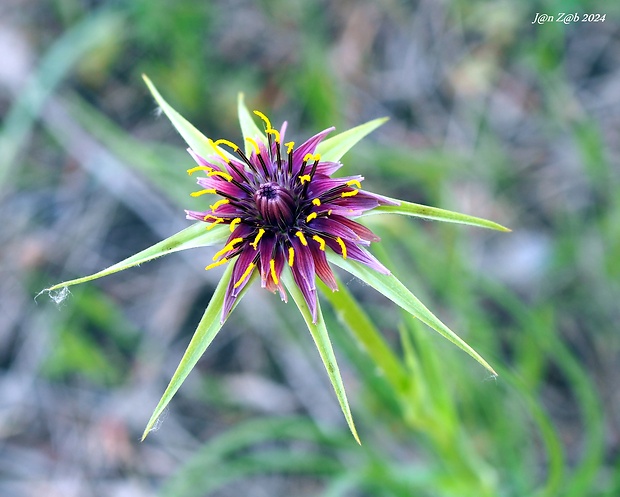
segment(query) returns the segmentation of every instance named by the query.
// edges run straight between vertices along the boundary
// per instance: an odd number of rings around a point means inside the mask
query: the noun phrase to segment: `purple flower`
[[[266,124],[267,143],[247,138],[254,150],[248,157],[239,146],[226,140],[219,140],[212,144],[219,157],[218,163],[208,161],[193,150],[188,149],[198,165],[187,173],[202,171],[207,174],[196,181],[203,189],[191,194],[196,197],[205,194],[215,194],[222,197],[212,203],[206,211],[186,210],[187,217],[212,224],[208,229],[218,224],[229,224],[231,233],[224,247],[216,253],[207,270],[234,260],[234,269],[225,296],[221,321],[226,319],[235,301],[256,270],[260,273],[261,286],[273,292],[277,290],[284,301],[288,299],[279,277],[285,265],[290,266],[295,282],[303,294],[315,323],[317,318],[315,274],[333,291],[337,291],[337,284],[324,252],[331,250],[343,258],[358,261],[384,274],[389,274],[388,270],[364,248],[379,239],[369,229],[350,219],[381,205],[398,205],[394,201],[361,189],[362,176],[331,177],[342,165],[338,162],[322,161],[315,148],[334,128],[325,129],[296,148],[294,141],[284,143],[286,122],[279,131],[273,128],[268,118],[259,111],[254,111]],[[226,145],[236,153],[237,158],[222,152],[218,145]]]

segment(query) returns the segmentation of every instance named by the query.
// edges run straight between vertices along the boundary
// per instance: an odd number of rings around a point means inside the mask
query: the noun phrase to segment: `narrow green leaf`
[[[313,338],[325,367],[350,430],[357,442],[361,445],[352,417],[345,390],[327,330],[324,321],[321,309],[317,298],[317,323],[312,323],[311,313],[301,291],[294,282],[290,271],[283,271],[281,277],[286,287],[291,294],[304,319]]]
[[[257,125],[252,115],[247,108],[244,101],[244,94],[239,92],[238,99],[238,116],[243,136],[245,153],[249,156],[253,149],[252,144],[245,139],[247,138],[251,138],[255,140],[261,140],[266,143],[267,139],[264,133]]]
[[[384,275],[372,269],[361,263],[348,259],[344,259],[340,256],[332,252],[328,252],[327,256],[329,261],[347,271],[371,286],[398,305],[456,345],[476,360],[495,376],[497,375],[493,368],[470,346],[444,324],[421,303],[394,275]]]
[[[332,161],[336,162],[340,160],[342,156],[363,138],[377,128],[386,122],[389,118],[378,118],[343,132],[328,139],[320,143],[316,148],[316,152],[319,153],[324,161]]]
[[[158,104],[162,109],[173,125],[181,135],[190,148],[207,160],[218,157],[208,138],[205,136],[166,102],[149,78],[143,74],[142,77]]]
[[[48,292],[94,280],[132,267],[171,253],[194,248],[213,245],[225,241],[228,236],[228,226],[214,226],[211,230],[207,231],[205,223],[198,222],[187,228],[130,257],[103,270],[88,276],[63,282],[42,290],[39,295],[44,292]]]
[[[412,203],[396,199],[389,199],[401,203],[396,206],[390,205],[380,206],[366,212],[358,217],[363,217],[380,214],[398,214],[440,221],[470,225],[502,231],[506,232],[510,232],[511,230],[497,223],[488,220],[451,211],[419,204]]]
[[[184,381],[212,341],[223,326],[220,320],[220,316],[227,287],[232,276],[234,264],[229,264],[216,288],[201,320],[174,374],[149,420],[142,436],[142,440],[144,440]],[[258,273],[256,270],[248,283],[244,288],[235,302],[234,309],[252,283]]]

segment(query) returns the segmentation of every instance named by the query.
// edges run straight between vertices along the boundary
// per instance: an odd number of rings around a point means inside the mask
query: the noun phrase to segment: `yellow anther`
[[[215,176],[219,176],[225,179],[226,181],[231,182],[233,178],[230,174],[220,171],[212,170],[214,171],[209,172],[208,175],[210,177]]]
[[[273,129],[270,121],[265,114],[257,110],[255,110],[252,112],[265,122],[266,126],[266,131],[268,132]]]
[[[258,155],[260,154],[260,150],[258,144],[253,138],[249,137],[247,137],[246,140],[247,141],[252,144],[255,150],[256,155]]]
[[[268,134],[272,134],[276,137],[275,138],[276,143],[280,143],[280,133],[275,129],[267,129],[266,132]]]
[[[220,218],[216,218],[216,220],[206,228],[208,229],[206,230],[210,230],[218,224],[223,223],[224,221],[224,219]]]
[[[319,198],[316,198],[312,200],[312,204],[316,206],[320,206],[321,204],[321,202]]]
[[[354,179],[355,180],[351,180],[346,183],[347,186],[352,186],[354,185],[358,187],[356,188],[361,188],[361,185],[359,181]]]
[[[270,267],[271,275],[273,280],[276,285],[279,283],[276,273],[275,266],[275,261],[276,260],[272,259],[270,261]]]
[[[240,286],[246,278],[250,275],[253,270],[255,266],[254,263],[250,263],[243,274],[238,281],[234,284],[234,288],[236,288]]]
[[[308,175],[301,175],[303,176],[299,176],[299,178],[301,182],[301,184],[303,184],[307,181],[311,181],[311,177]]]
[[[312,159],[313,159],[314,155],[310,153],[309,153],[304,156],[303,161],[306,162]]]
[[[321,159],[321,155],[317,153],[317,154],[314,155],[313,158],[315,162],[319,162]]]
[[[346,197],[350,197],[354,196],[358,194],[358,190],[356,189],[353,190],[348,192],[343,192],[341,193],[341,197],[345,198]]]
[[[266,231],[262,228],[260,228],[258,233],[254,240],[250,245],[254,247],[255,250],[257,250],[257,246],[259,241],[264,234],[265,232]]]
[[[205,267],[205,270],[209,270],[220,265],[224,264],[228,262],[228,258],[224,258],[220,260],[211,264]]]
[[[324,251],[325,249],[325,240],[319,236],[318,235],[314,235],[312,238],[319,243],[319,246],[320,250]]]
[[[213,140],[209,139],[209,142],[212,147],[217,154],[228,163],[230,162],[229,158],[226,155],[217,145],[217,142],[213,142]]]
[[[220,199],[212,205],[210,207],[213,212],[214,212],[221,206],[227,204],[228,204],[231,202],[227,199]]]
[[[215,220],[222,219],[218,217],[210,214],[208,214],[203,217],[204,222],[211,218]],[[223,219],[222,220],[223,222]]]
[[[308,223],[313,219],[317,218],[317,214],[316,212],[312,212],[312,213],[308,215],[306,219],[306,223]]]
[[[293,247],[289,247],[288,251],[289,255],[288,260],[288,264],[291,268],[293,266],[294,260],[294,251]]]
[[[343,259],[346,259],[347,257],[347,250],[344,242],[339,236],[338,238],[337,236],[336,241],[340,246],[342,251],[342,255]]]
[[[237,145],[230,141],[225,139],[217,139],[219,140],[215,141],[213,145],[216,147],[220,144],[224,144],[233,149],[234,152],[236,152],[240,149]]]
[[[216,194],[216,190],[214,189],[203,189],[203,190],[190,193],[190,195],[193,197],[197,197],[206,194]]]
[[[308,245],[306,239],[304,235],[301,231],[297,231],[295,234],[300,240],[303,246],[307,246]]]
[[[233,249],[235,245],[243,241],[243,240],[244,239],[239,237],[232,240],[213,256],[213,261],[217,260],[220,256],[229,251]]]
[[[293,150],[295,142],[294,141],[290,141],[286,143],[285,142],[285,146],[287,146],[287,153],[291,153],[292,149]]]
[[[330,208],[327,212],[327,216],[330,216],[332,214],[333,210],[331,209]]]
[[[214,169],[213,168],[206,166],[197,166],[187,170],[188,175],[190,175],[190,176],[194,173],[200,171],[211,171]]]
[[[235,225],[241,222],[241,218],[236,218],[232,220],[230,224],[230,228],[231,234],[234,230],[235,228]]]

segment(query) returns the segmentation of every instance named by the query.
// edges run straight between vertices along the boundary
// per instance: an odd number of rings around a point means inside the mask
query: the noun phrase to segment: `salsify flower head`
[[[234,267],[226,292],[221,319],[223,323],[254,271],[260,274],[261,286],[271,291],[278,291],[285,302],[288,296],[280,279],[284,266],[289,265],[296,284],[300,289],[312,315],[312,322],[316,324],[317,314],[315,274],[332,290],[336,291],[338,286],[327,260],[326,251],[331,250],[343,258],[360,262],[384,274],[390,271],[364,248],[379,239],[369,229],[351,219],[381,205],[397,205],[399,202],[362,190],[363,176],[331,177],[343,165],[337,161],[324,161],[316,150],[318,145],[335,128],[328,128],[296,147],[294,141],[285,142],[286,123],[278,130],[273,128],[269,119],[260,111],[253,112],[265,122],[266,142],[248,137],[252,152],[248,156],[237,144],[221,139],[213,143],[216,159],[207,160],[192,149],[188,149],[198,165],[187,173],[203,172],[207,175],[196,180],[202,190],[192,193],[195,198],[206,194],[220,196],[204,211],[186,210],[187,217],[210,224],[210,228],[218,224],[228,225],[231,233],[222,249],[217,252],[206,270],[231,262]],[[222,152],[218,145],[228,146],[238,157],[233,157]]]
[[[261,130],[239,96],[239,119],[245,142],[243,148],[227,140],[212,141],[197,130],[164,100],[149,79],[144,80],[161,108],[185,140],[197,165],[188,170],[188,174],[201,173],[197,180],[201,189],[191,194],[194,198],[213,195],[206,210],[186,210],[187,217],[199,222],[136,254],[92,275],[63,282],[44,290],[58,300],[68,294],[67,287],[96,279],[180,250],[220,245],[207,269],[226,265],[224,273],[180,363],[146,427],[143,437],[147,435],[247,289],[259,275],[262,287],[279,292],[284,301],[291,294],[314,340],[352,434],[359,441],[338,367],[317,297],[316,276],[324,283],[333,304],[338,285],[330,264],[338,266],[359,278],[472,356],[494,375],[494,370],[480,355],[436,317],[382,264],[368,252],[367,247],[380,239],[355,219],[377,214],[396,214],[509,231],[496,223],[472,216],[377,195],[362,189],[363,176],[333,177],[334,173],[341,167],[340,158],[363,137],[384,123],[386,119],[376,119],[326,139],[333,128],[326,129],[297,146],[285,138],[286,122],[277,131],[262,112],[254,111],[264,124]],[[400,386],[401,381],[395,359],[386,359],[385,348],[379,347],[376,355],[377,365]],[[348,327],[372,355],[372,347],[383,341],[366,326],[359,332],[354,321],[349,320]]]

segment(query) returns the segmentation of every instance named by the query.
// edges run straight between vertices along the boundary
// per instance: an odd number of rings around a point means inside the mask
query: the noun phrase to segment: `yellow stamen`
[[[290,141],[286,143],[285,142],[285,146],[287,146],[287,153],[291,153],[292,149],[293,150],[295,142],[294,141]]]
[[[357,180],[351,180],[346,183],[347,186],[352,186],[354,185],[358,187],[356,188],[361,188],[361,185],[359,181]]]
[[[246,140],[252,144],[255,150],[256,155],[258,155],[260,154],[260,150],[258,144],[253,138],[247,137]]]
[[[337,242],[340,246],[342,251],[342,255],[343,259],[346,259],[347,257],[347,250],[344,241],[339,237],[337,237],[336,240]]]
[[[356,189],[353,190],[348,192],[343,192],[341,193],[341,197],[345,198],[346,197],[350,197],[354,196],[358,194],[358,190]]]
[[[292,267],[294,262],[294,251],[293,247],[289,247],[288,252],[289,252],[288,263],[290,267]]]
[[[307,246],[308,245],[306,239],[304,235],[301,231],[297,231],[295,234],[300,240],[303,246]]]
[[[197,197],[206,194],[216,194],[216,190],[214,189],[204,189],[204,190],[193,192],[189,194],[193,197]]]
[[[268,134],[273,134],[275,137],[275,141],[276,143],[280,143],[280,133],[275,129],[267,129],[266,132]]]
[[[316,212],[312,212],[312,213],[308,215],[306,219],[306,223],[309,223],[311,220],[316,218],[317,217],[317,213]]]
[[[271,275],[273,280],[276,285],[279,283],[276,273],[275,268],[275,260],[273,259],[270,260],[270,265]]]
[[[301,182],[301,184],[304,184],[305,181],[311,181],[311,177],[308,175],[301,175],[303,176],[299,176],[299,178]]]
[[[213,212],[214,212],[221,206],[227,204],[228,204],[231,202],[227,199],[220,199],[212,205],[210,207]]]
[[[208,175],[209,177],[214,176],[219,176],[225,179],[226,181],[231,182],[233,178],[232,177],[230,174],[220,171],[212,170],[214,171],[209,172]]]
[[[220,260],[209,265],[205,267],[205,270],[209,270],[220,265],[224,264],[228,262],[228,259],[224,258]]]
[[[265,114],[257,110],[255,110],[252,112],[265,122],[266,126],[266,131],[268,132],[273,129],[270,121]]]
[[[209,142],[212,147],[217,154],[229,164],[230,160],[222,150],[217,146],[217,142],[213,142],[213,140],[209,139]]]
[[[234,231],[235,225],[241,222],[241,218],[235,218],[235,219],[231,221],[230,225],[230,229],[231,233]]]
[[[216,141],[215,140],[214,144],[216,147],[220,144],[224,144],[233,149],[234,152],[236,152],[240,149],[237,145],[230,141],[225,139],[220,139]]]
[[[203,217],[204,222],[211,218],[215,220],[222,219],[218,217],[210,214],[208,214]],[[223,222],[223,219],[222,220]]]
[[[229,251],[233,249],[235,245],[243,241],[243,240],[244,239],[239,237],[232,240],[213,256],[213,261],[217,260],[220,256]]]
[[[309,153],[304,156],[303,161],[306,162],[310,160],[314,157],[313,154]]]
[[[255,266],[254,263],[250,263],[241,277],[234,285],[234,289],[240,286],[243,282],[251,273]]]
[[[250,245],[254,247],[255,250],[257,250],[257,246],[259,241],[264,234],[265,232],[266,231],[262,228],[260,228],[258,233],[254,240]]]
[[[319,198],[316,198],[312,200],[312,204],[316,206],[320,206],[321,204],[321,202]]]
[[[223,223],[224,221],[224,219],[220,218],[216,218],[216,220],[206,228],[208,229],[206,230],[210,230],[218,224]]]
[[[325,240],[319,236],[318,235],[314,235],[312,238],[319,243],[320,247],[319,245],[320,250],[324,251],[325,249]]]
[[[188,175],[190,175],[190,176],[194,173],[200,171],[211,171],[214,169],[213,168],[206,166],[197,166],[187,170]]]

